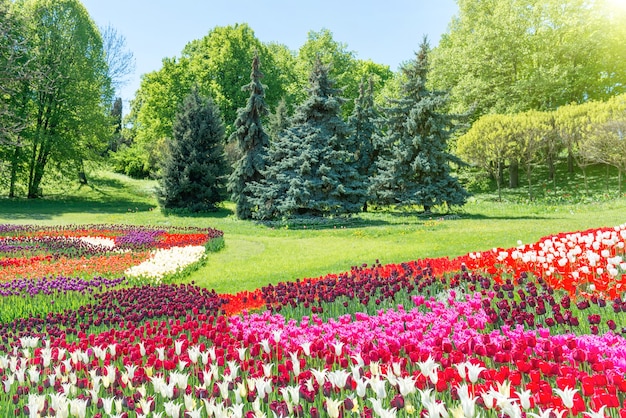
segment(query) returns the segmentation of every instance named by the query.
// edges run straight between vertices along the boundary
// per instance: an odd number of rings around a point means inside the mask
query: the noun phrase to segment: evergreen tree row
[[[426,212],[436,205],[460,206],[464,204],[468,194],[450,173],[450,163],[461,164],[459,160],[448,152],[448,140],[457,128],[459,118],[444,113],[447,95],[426,89],[429,44],[424,40],[415,59],[404,66],[401,98],[388,101],[388,105],[379,111],[374,107],[372,83],[361,83],[360,92],[348,122],[341,118],[342,93],[329,75],[329,68],[318,59],[310,74],[306,100],[296,108],[292,118],[285,117],[285,109],[280,109],[270,118],[271,142],[261,122],[268,113],[258,55],[253,58],[250,83],[242,88],[251,92],[246,106],[239,109],[230,141],[236,145],[238,159],[228,179],[227,189],[235,205],[238,218],[262,220],[300,216],[343,215],[367,210],[368,203],[404,206],[422,206]],[[214,105],[210,100],[203,104],[195,98],[198,107],[194,110],[187,99],[179,112],[188,116],[177,116],[172,143],[161,181],[162,205],[200,211],[219,202],[219,184],[225,182],[223,150],[217,146],[225,138],[221,121],[214,111],[200,111],[203,106],[213,109]],[[191,166],[211,174],[194,178],[203,183],[197,188],[189,188]],[[201,121],[194,122],[190,112],[202,112]],[[193,139],[194,133],[203,139]]]

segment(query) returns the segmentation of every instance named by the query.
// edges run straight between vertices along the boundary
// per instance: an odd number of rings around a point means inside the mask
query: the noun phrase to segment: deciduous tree
[[[583,132],[583,139],[580,144],[579,151],[581,157],[592,162],[605,164],[614,167],[618,170],[618,193],[622,193],[622,176],[626,169],[626,93],[601,103],[593,103],[593,106],[589,106],[590,112],[589,118],[592,122],[588,129]]]
[[[112,90],[99,31],[80,2],[76,0],[24,0],[16,3],[16,7],[26,23],[25,36],[30,40],[32,48],[32,61],[35,68],[46,77],[37,78],[23,93],[29,100],[29,120],[33,122],[21,133],[25,143],[24,151],[28,157],[26,167],[27,197],[34,198],[41,196],[40,186],[46,172],[52,164],[63,172],[74,175],[81,169],[83,160],[96,158],[106,148],[111,131],[109,112],[112,101]]]
[[[359,84],[363,78],[372,77],[375,91],[381,90],[386,81],[394,76],[388,66],[375,63],[370,60],[364,60],[358,59],[355,52],[348,49],[348,45],[335,40],[331,31],[324,29],[319,31],[309,31],[307,41],[299,48],[296,60],[296,72],[299,78],[299,103],[303,100],[309,75],[317,59],[330,66],[330,77],[336,81],[336,86],[342,89],[342,95],[346,100],[342,106],[342,115],[345,119],[351,114],[354,106],[354,101],[359,95]]]
[[[573,102],[580,103],[590,99],[605,99],[622,91],[626,85],[626,68],[624,61],[626,34],[623,28],[626,24],[625,14],[611,15],[604,6],[605,2],[592,0],[457,0],[459,10],[433,54],[432,80],[437,88],[450,89],[452,102],[456,110],[475,108],[477,116],[487,113],[513,113],[531,109],[548,110]]]
[[[165,58],[161,69],[144,75],[139,89],[131,105],[130,121],[135,125],[133,129],[136,133],[134,146],[140,148],[150,156],[149,162],[150,170],[154,173],[158,168],[164,141],[172,136],[172,123],[176,112],[192,85],[197,85],[201,94],[212,97],[223,115],[227,139],[233,130],[233,124],[237,116],[238,104],[247,101],[247,93],[241,90],[241,86],[245,83],[250,64],[256,51],[264,67],[264,83],[267,87],[266,101],[269,107],[274,107],[285,94],[281,81],[289,78],[287,70],[279,69],[275,63],[273,54],[256,37],[253,30],[246,24],[237,24],[229,26],[212,28],[203,38],[190,41],[183,49],[180,57]]]
[[[20,137],[20,133],[25,130],[29,122],[27,93],[30,83],[42,74],[37,72],[32,64],[31,51],[28,38],[23,35],[25,29],[23,20],[12,9],[12,3],[8,0],[0,0],[0,162],[0,179],[0,188],[8,187],[8,197],[16,196],[17,177],[25,162],[24,144]]]
[[[110,24],[100,29],[103,44],[103,48],[108,69],[108,73],[113,87],[116,89],[123,87],[128,81],[129,77],[135,70],[135,61],[133,53],[128,49],[125,37],[114,28]]]
[[[479,167],[486,171],[495,179],[498,193],[498,199],[501,200],[501,192],[503,177],[504,166],[511,157],[518,158],[515,154],[515,145],[511,137],[511,129],[512,119],[510,115],[492,114],[487,114],[478,119],[465,134],[458,138],[456,146],[458,155],[466,161]]]

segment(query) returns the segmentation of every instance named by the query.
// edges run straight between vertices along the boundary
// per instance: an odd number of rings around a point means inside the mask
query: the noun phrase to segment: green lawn
[[[537,202],[523,203],[523,189],[507,194],[509,201],[497,202],[492,195],[478,194],[465,206],[451,216],[434,215],[430,217],[419,216],[415,213],[381,211],[360,215],[349,222],[327,223],[324,227],[302,224],[289,227],[282,225],[271,227],[236,219],[229,204],[217,212],[200,216],[167,216],[158,209],[153,193],[155,182],[132,180],[120,175],[103,172],[91,178],[89,186],[68,188],[57,194],[38,200],[0,198],[0,223],[35,223],[48,225],[104,223],[214,227],[224,231],[226,246],[221,251],[210,255],[207,264],[193,273],[188,280],[221,292],[234,292],[245,289],[251,290],[266,284],[348,270],[351,266],[375,262],[390,263],[430,257],[454,256],[495,247],[512,247],[520,240],[526,244],[549,234],[626,223],[626,198],[610,199],[589,199],[580,203],[554,203],[554,199],[546,198]]]

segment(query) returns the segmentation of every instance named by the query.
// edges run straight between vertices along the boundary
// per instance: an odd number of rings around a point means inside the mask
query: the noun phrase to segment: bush
[[[150,166],[147,153],[136,146],[129,146],[122,145],[117,152],[111,154],[111,158],[110,160],[114,171],[120,173],[127,175],[134,178],[145,178],[149,177],[150,172],[149,168]]]

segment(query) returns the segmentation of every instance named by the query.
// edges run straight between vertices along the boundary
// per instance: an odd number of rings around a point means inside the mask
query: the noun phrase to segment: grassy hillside
[[[233,214],[233,206],[227,203],[219,212],[189,216],[167,215],[159,210],[153,192],[155,185],[154,181],[139,181],[108,172],[93,173],[88,186],[69,186],[56,192],[53,188],[44,199],[34,200],[0,198],[0,223],[77,224],[101,223],[194,226],[211,226],[225,231],[226,246],[223,250],[210,256],[207,264],[187,279],[221,292],[233,292],[244,289],[253,289],[268,283],[304,277],[313,277],[347,270],[353,265],[370,264],[377,260],[383,263],[399,262],[419,258],[460,255],[472,251],[515,246],[518,240],[531,243],[543,236],[558,232],[617,225],[626,222],[626,198],[616,196],[613,176],[606,177],[601,167],[592,173],[592,194],[583,194],[582,179],[561,174],[557,183],[536,183],[534,192],[537,199],[529,203],[525,186],[512,190],[505,190],[502,201],[498,201],[492,190],[474,195],[466,206],[452,214],[424,216],[411,212],[381,210],[359,215],[347,221],[332,220],[320,225],[305,221],[294,224],[263,225],[237,219]]]

